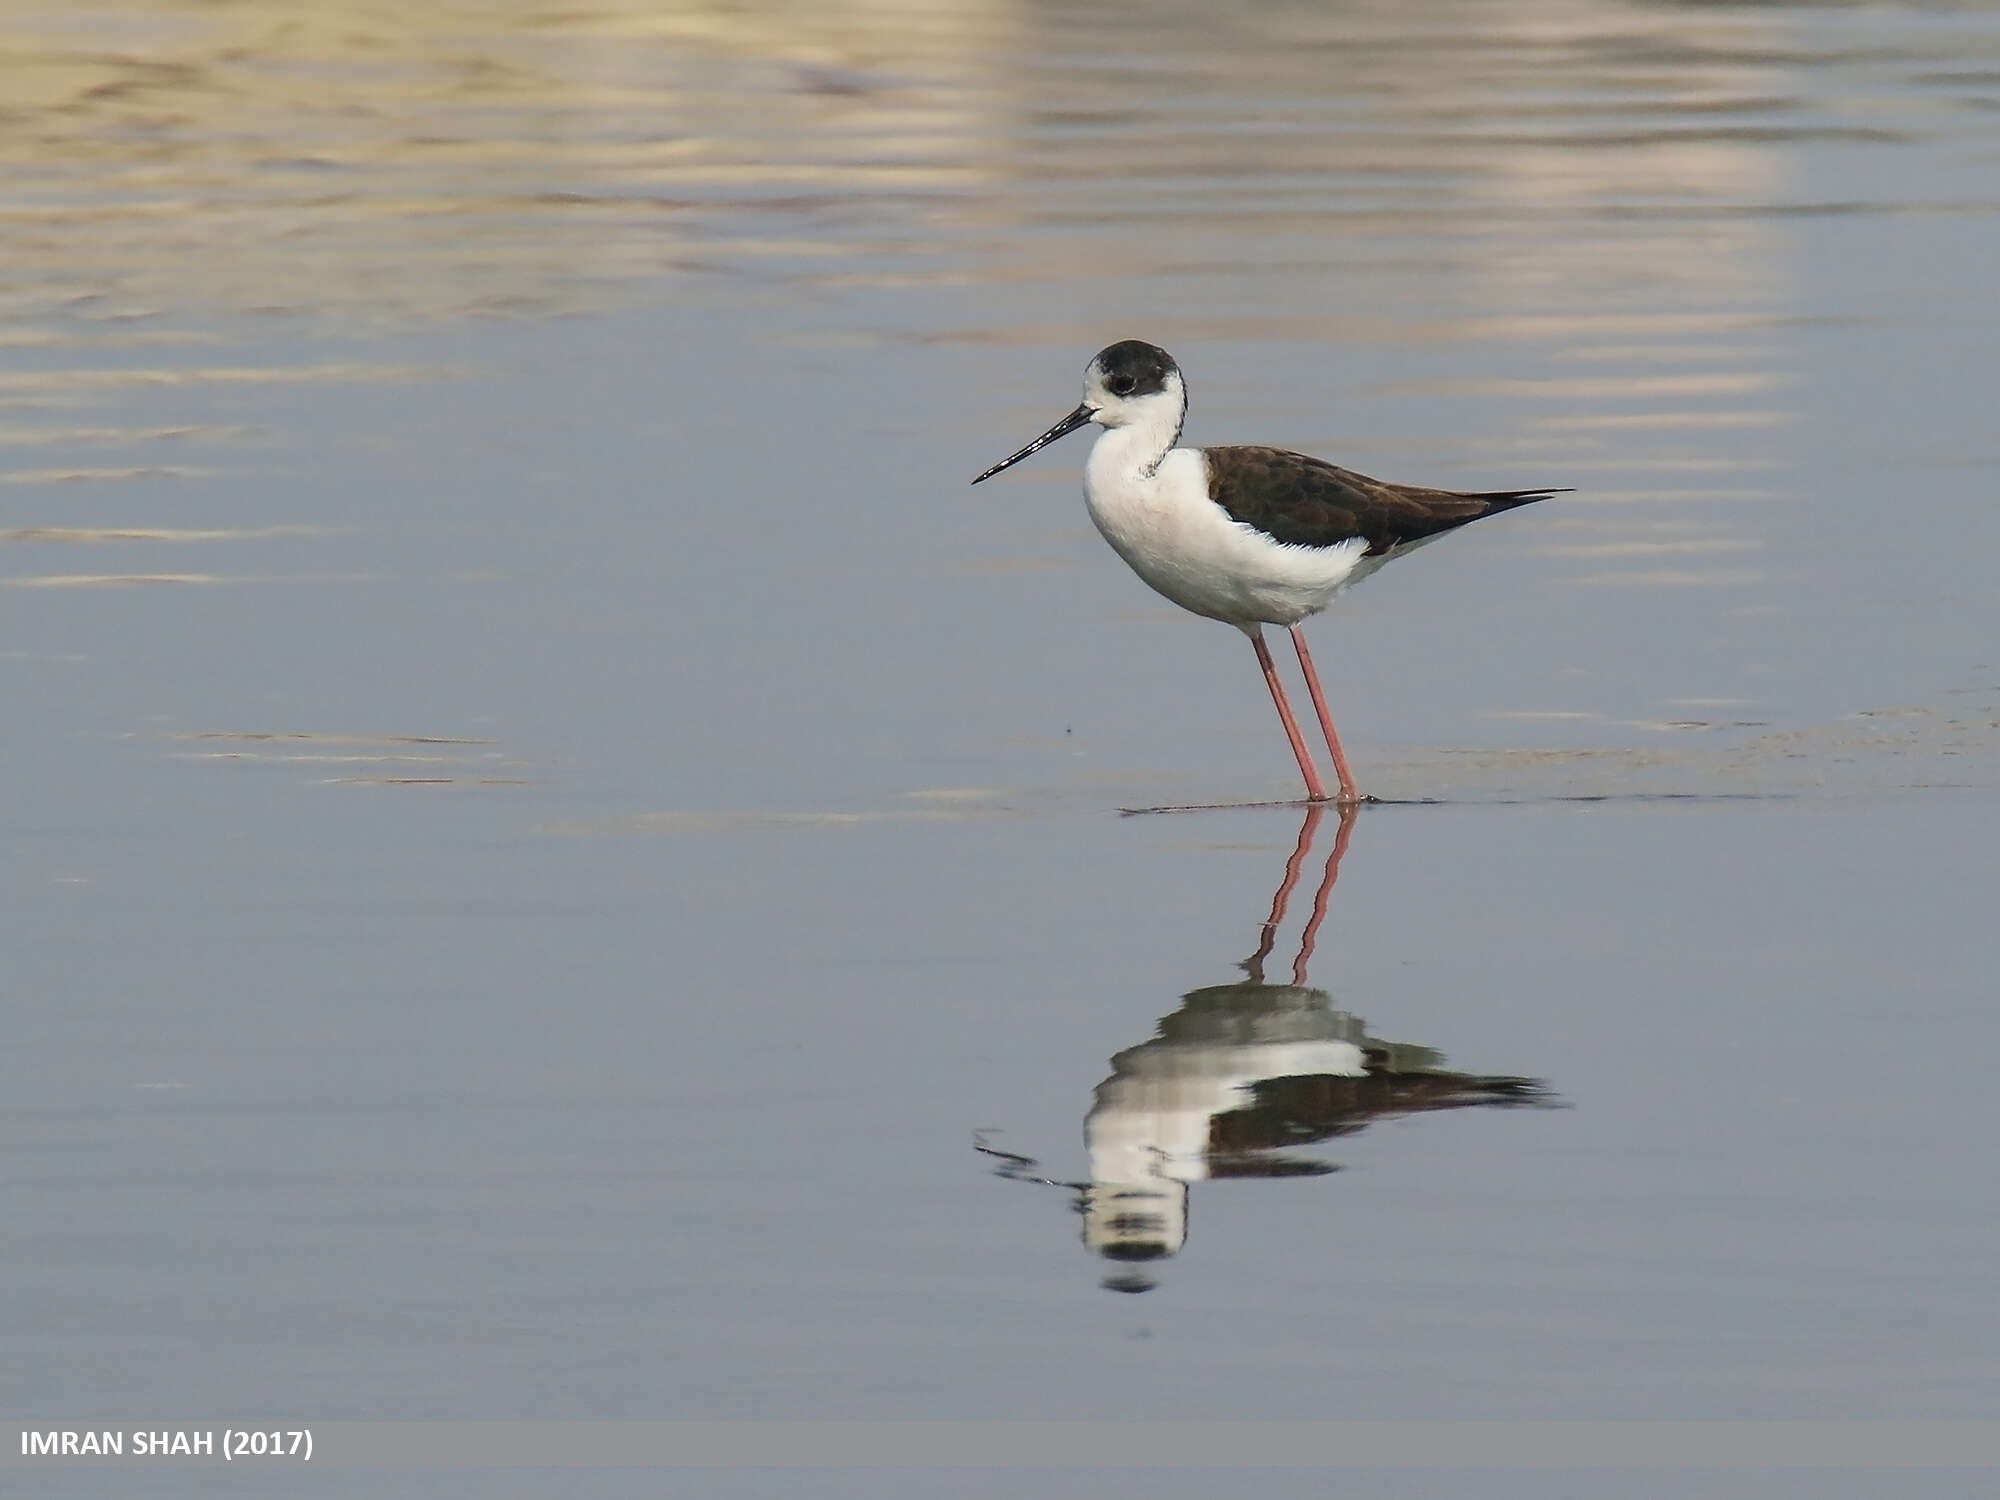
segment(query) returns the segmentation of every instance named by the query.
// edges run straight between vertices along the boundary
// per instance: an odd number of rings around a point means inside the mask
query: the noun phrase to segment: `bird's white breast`
[[[1377,558],[1362,562],[1367,543],[1359,538],[1327,547],[1286,545],[1233,518],[1210,498],[1207,462],[1199,449],[1174,448],[1149,469],[1125,428],[1107,430],[1094,446],[1085,470],[1085,504],[1097,529],[1143,581],[1170,600],[1196,614],[1249,628],[1261,622],[1288,626],[1326,607],[1341,587],[1372,570]]]

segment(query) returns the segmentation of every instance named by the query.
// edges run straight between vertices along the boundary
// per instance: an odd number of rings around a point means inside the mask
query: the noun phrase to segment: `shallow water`
[[[4,24],[0,276],[0,735],[19,790],[5,811],[8,1360],[0,1407],[80,1424],[148,1411],[207,1419],[1984,1417],[2000,1389],[1988,1140],[2000,762],[1993,261],[2000,139],[2000,12],[1660,5],[1202,6],[223,6],[163,3],[20,11]],[[1165,343],[1189,371],[1192,440],[1269,440],[1419,483],[1577,488],[1400,563],[1312,627],[1350,753],[1383,806],[1363,808],[1297,971],[1338,822],[1284,807],[1122,818],[1120,808],[1294,796],[1289,758],[1242,642],[1147,595],[1092,533],[1075,499],[1079,438],[974,491],[964,482],[1069,408],[1088,353],[1126,335]],[[1098,1206],[1136,1187],[1156,1259],[1105,1259]],[[1298,872],[1254,989],[1240,988],[1291,860]],[[65,1493],[131,1493],[135,1475],[74,1472]],[[915,1476],[869,1476],[866,1494],[935,1492]]]

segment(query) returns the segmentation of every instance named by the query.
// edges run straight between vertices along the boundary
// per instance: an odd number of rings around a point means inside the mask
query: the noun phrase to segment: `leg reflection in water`
[[[1317,1176],[1337,1170],[1333,1164],[1289,1154],[1300,1146],[1360,1131],[1373,1120],[1423,1111],[1548,1104],[1548,1093],[1537,1079],[1452,1073],[1432,1048],[1371,1038],[1361,1017],[1334,1008],[1329,993],[1308,986],[1307,970],[1358,814],[1354,806],[1340,808],[1334,843],[1303,928],[1290,983],[1270,983],[1264,974],[1327,807],[1309,807],[1242,982],[1193,990],[1158,1024],[1154,1037],[1111,1058],[1112,1075],[1098,1086],[1084,1126],[1090,1181],[1054,1184],[1027,1158],[978,1147],[1003,1162],[1000,1175],[1068,1187],[1079,1193],[1085,1244],[1100,1256],[1129,1266],[1103,1283],[1111,1290],[1147,1291],[1156,1283],[1134,1265],[1179,1253],[1187,1241],[1189,1184],[1213,1178]]]

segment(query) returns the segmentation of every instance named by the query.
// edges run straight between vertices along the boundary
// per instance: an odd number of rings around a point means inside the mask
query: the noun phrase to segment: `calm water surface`
[[[55,1421],[573,1418],[1979,1418],[2000,1399],[1991,1151],[2000,743],[1995,254],[2000,187],[2000,10],[1599,4],[1199,5],[145,5],[104,0],[1,21],[0,628],[7,1152],[1,1409]],[[1077,439],[972,492],[965,481],[1069,409],[1087,355],[1131,335],[1166,344],[1189,371],[1192,441],[1276,441],[1409,481],[1578,491],[1476,529],[1344,599],[1313,633],[1357,771],[1385,797],[1346,828],[1288,807],[1128,819],[1121,807],[1291,796],[1291,765],[1242,642],[1147,595],[1082,517]],[[214,1493],[215,1476],[76,1471],[63,1494]],[[1628,1476],[1519,1476],[1486,1494],[1652,1495]],[[937,1494],[935,1477],[815,1477],[816,1494]],[[607,1481],[487,1475],[477,1493],[626,1493]],[[1688,1493],[1787,1495],[1784,1477],[1706,1475]],[[1432,1494],[1418,1476],[1372,1475],[1356,1494]],[[1018,1494],[1018,1477],[965,1475],[953,1494]],[[470,1476],[426,1475],[398,1493],[474,1493]],[[689,1492],[797,1493],[771,1474]],[[1163,1474],[1148,1493],[1205,1494],[1213,1476]],[[332,1470],[279,1485],[380,1493]]]

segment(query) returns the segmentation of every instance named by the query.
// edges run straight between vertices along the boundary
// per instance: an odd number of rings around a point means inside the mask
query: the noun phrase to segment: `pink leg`
[[[1262,927],[1258,949],[1243,966],[1253,982],[1264,983],[1264,962],[1273,949],[1278,931],[1283,921],[1290,896],[1298,880],[1305,859],[1309,853],[1316,829],[1324,813],[1324,806],[1313,805],[1308,808],[1292,853],[1286,865],[1283,880],[1274,897],[1270,913]]]
[[[1323,784],[1313,763],[1260,630],[1251,637],[1262,671],[1308,789],[1308,800],[1319,803],[1329,800]]]
[[[1358,815],[1357,806],[1351,802],[1341,805],[1335,843],[1315,898],[1313,911],[1302,933],[1300,950],[1294,965],[1294,984],[1301,987],[1307,984],[1307,968],[1315,946],[1317,932],[1325,917],[1330,896],[1338,877],[1340,866],[1347,850],[1353,825]]]
[[[1345,804],[1357,803],[1362,800],[1350,771],[1327,706],[1321,685],[1300,626],[1294,623],[1289,629],[1318,719],[1332,756],[1339,785],[1338,802]]]

